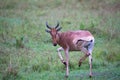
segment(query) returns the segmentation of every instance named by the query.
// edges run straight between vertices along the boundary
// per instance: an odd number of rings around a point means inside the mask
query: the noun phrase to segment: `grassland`
[[[65,80],[64,76],[65,72],[65,67],[60,61],[57,54],[56,49],[60,46],[54,47],[52,46],[51,39],[49,35],[45,32],[46,27],[45,25],[46,21],[48,22],[50,26],[55,26],[59,21],[62,28],[62,30],[60,31],[77,30],[82,29],[89,30],[95,37],[95,45],[93,53],[93,78],[88,78],[89,68],[88,59],[84,61],[81,67],[78,67],[78,63],[79,59],[84,55],[80,52],[71,52],[70,55],[70,75],[68,79],[69,80],[119,80],[120,78],[120,1],[118,0],[63,0],[45,0],[4,0],[0,0],[0,80]],[[61,54],[64,56],[64,53]]]

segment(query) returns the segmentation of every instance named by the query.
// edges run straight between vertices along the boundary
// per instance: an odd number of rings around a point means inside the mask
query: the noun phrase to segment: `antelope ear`
[[[56,30],[59,31],[63,28],[61,27],[60,27]]]
[[[44,30],[48,33],[50,33],[50,31],[48,30]]]

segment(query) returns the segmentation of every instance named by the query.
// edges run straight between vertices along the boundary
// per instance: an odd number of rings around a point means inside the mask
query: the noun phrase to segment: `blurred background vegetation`
[[[120,78],[120,0],[0,0],[0,79],[3,80],[64,80],[65,68],[63,64],[60,61],[57,54],[56,49],[60,46],[54,47],[52,45],[50,35],[45,32],[46,27],[45,25],[46,21],[48,22],[50,26],[55,26],[59,21],[62,28],[62,31],[74,30],[78,30],[82,29],[89,30],[95,37],[95,45],[93,53],[93,80],[119,80]],[[79,59],[84,55],[80,52],[71,52],[70,55],[70,76],[67,80],[88,80],[89,78],[88,79],[89,68],[88,59],[84,61],[82,66],[79,69],[78,64]],[[61,54],[64,56],[64,53]]]

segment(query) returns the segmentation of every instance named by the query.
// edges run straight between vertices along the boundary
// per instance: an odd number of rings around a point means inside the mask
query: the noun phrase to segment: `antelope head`
[[[63,28],[59,27],[59,23],[56,23],[58,24],[54,27],[50,27],[47,23],[46,21],[46,27],[49,28],[45,31],[48,33],[50,33],[52,40],[53,45],[56,46],[58,41],[59,41],[59,37],[58,32],[59,31]]]

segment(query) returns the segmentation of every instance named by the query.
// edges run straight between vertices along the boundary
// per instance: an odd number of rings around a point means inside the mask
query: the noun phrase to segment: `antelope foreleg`
[[[66,79],[68,77],[69,73],[69,55],[68,50],[65,50],[66,62]]]
[[[66,63],[63,58],[60,51],[65,50],[61,47],[57,49],[58,53],[58,55],[62,63],[66,66]]]

